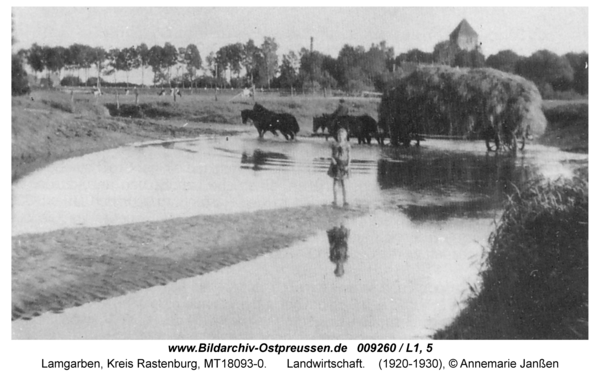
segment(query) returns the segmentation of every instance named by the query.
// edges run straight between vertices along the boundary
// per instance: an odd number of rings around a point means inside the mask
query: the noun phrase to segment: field
[[[213,89],[183,89],[181,97],[177,96],[175,100],[170,95],[158,96],[159,88],[145,88],[139,90],[139,105],[145,109],[153,108],[147,116],[151,118],[166,119],[184,119],[191,122],[230,124],[241,124],[241,110],[253,108],[254,102],[253,98],[244,98],[240,96],[240,90],[228,89],[221,89],[217,91]],[[309,95],[283,96],[276,92],[263,92],[257,91],[255,96],[256,102],[275,112],[285,112],[294,115],[300,124],[301,135],[309,135],[312,131],[312,117],[327,113],[332,113],[338,105],[340,97]],[[128,95],[124,95],[125,89],[106,88],[103,95],[96,98],[89,93],[74,93],[74,99],[75,107],[86,104],[91,105],[96,104],[107,106],[112,116],[135,117],[135,96],[131,90]],[[379,100],[375,98],[346,97],[346,102],[352,115],[361,115],[366,113],[376,119]],[[56,103],[56,107],[68,109],[70,105],[70,89],[64,89],[60,92],[43,92],[44,100]],[[117,90],[119,94],[119,108],[117,111]],[[78,88],[73,91],[82,90]]]

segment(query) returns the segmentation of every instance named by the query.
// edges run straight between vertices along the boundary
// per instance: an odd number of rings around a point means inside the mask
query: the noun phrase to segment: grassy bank
[[[568,102],[564,101],[549,101],[544,103],[544,113],[548,121],[548,127],[545,133],[539,138],[538,143],[549,146],[557,147],[564,151],[584,153],[588,153],[589,137],[588,138],[589,129],[588,100]]]
[[[135,119],[111,117],[107,108],[88,101],[71,103],[68,95],[57,92],[40,92],[34,94],[34,102],[25,97],[12,99],[12,140],[11,144],[12,176],[13,182],[33,171],[58,160],[116,147],[138,141],[173,138],[192,137],[207,133],[229,135],[242,131],[249,130],[249,128],[223,128],[206,126],[190,127],[175,126],[174,122],[170,123],[151,119]]]
[[[72,100],[69,91],[36,91],[29,97],[12,98],[12,181],[17,180],[25,175],[54,161],[120,146],[132,142],[156,139],[168,139],[197,136],[203,134],[213,134],[230,135],[241,132],[252,132],[255,128],[241,124],[241,110],[252,108],[252,100],[236,97],[237,92],[227,90],[218,92],[216,101],[214,91],[195,90],[192,95],[188,89],[182,98],[178,97],[176,102],[168,96],[162,97],[149,90],[142,91],[139,100],[139,107],[135,105],[135,97],[131,95],[120,95],[118,108],[115,94],[109,91],[97,98],[89,93],[74,93]],[[258,93],[256,99],[272,111],[292,113],[298,120],[301,127],[300,135],[309,135],[312,131],[312,117],[319,114],[333,112],[339,103],[337,98],[313,96],[282,97],[277,94]],[[348,101],[352,114],[367,114],[377,117],[377,100],[356,98]]]
[[[538,182],[511,197],[495,231],[490,237],[490,247],[480,274],[481,282],[478,287],[472,287],[472,297],[466,301],[464,309],[451,325],[435,333],[434,338],[439,339],[588,339],[588,183],[586,169],[573,181]]]
[[[241,124],[241,110],[253,108],[254,102],[251,98],[241,98],[238,90],[220,90],[215,94],[214,90],[195,89],[193,92],[188,89],[182,91],[183,97],[177,96],[175,102],[171,96],[158,96],[155,90],[146,89],[140,91],[138,100],[139,108],[135,105],[135,98],[133,94],[119,96],[119,109],[117,109],[116,89],[107,89],[104,95],[96,99],[91,94],[81,93],[74,94],[74,103],[85,103],[102,105],[108,108],[112,116],[155,119],[184,119],[191,122],[218,123],[223,124]],[[301,133],[306,134],[312,132],[312,118],[323,113],[332,113],[338,105],[339,98],[314,95],[282,96],[277,93],[256,92],[256,101],[272,111],[290,113],[296,117],[301,127]],[[371,98],[347,98],[347,103],[351,114],[356,115],[368,114],[377,120],[377,107],[380,100]],[[66,104],[70,104],[70,94],[65,92],[40,92],[39,96],[50,96],[54,102]]]
[[[119,96],[119,107],[117,108],[116,95],[110,91],[96,99],[91,93],[74,93],[73,102],[69,92],[53,91],[37,91],[32,94],[33,101],[28,97],[12,98],[12,181],[16,180],[25,175],[54,161],[123,145],[131,142],[155,139],[170,139],[178,137],[192,137],[207,133],[228,135],[244,131],[254,132],[253,126],[241,126],[241,110],[252,108],[253,100],[240,98],[235,91],[219,91],[216,101],[214,91],[195,90],[192,94],[189,90],[175,102],[169,97],[162,97],[150,90],[142,91],[139,100],[139,107],[135,106],[135,98],[132,94]],[[544,112],[549,122],[545,135],[540,138],[538,143],[576,152],[588,152],[588,129],[587,102],[559,102],[553,101],[544,103]],[[302,135],[309,135],[312,131],[312,118],[317,115],[334,112],[339,100],[333,97],[307,96],[284,97],[271,93],[257,93],[257,101],[273,111],[291,113],[299,120]],[[353,115],[368,114],[378,120],[379,99],[349,98],[347,103]],[[179,126],[187,123],[187,127]]]

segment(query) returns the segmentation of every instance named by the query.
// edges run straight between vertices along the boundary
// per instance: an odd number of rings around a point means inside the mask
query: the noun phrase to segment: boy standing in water
[[[332,144],[332,152],[331,163],[328,171],[328,175],[333,178],[333,192],[334,198],[333,205],[337,207],[337,185],[341,186],[343,198],[343,206],[347,208],[348,204],[346,194],[345,181],[349,178],[350,158],[350,144],[347,140],[347,130],[343,128],[340,128],[337,133],[337,141]]]

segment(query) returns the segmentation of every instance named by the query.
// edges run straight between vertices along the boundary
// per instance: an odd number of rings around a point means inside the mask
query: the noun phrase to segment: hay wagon
[[[544,131],[547,123],[541,108],[542,101],[539,92],[534,84],[521,77],[489,68],[469,69],[461,69],[444,66],[424,66],[398,81],[395,86],[384,93],[379,108],[380,125],[389,131],[391,143],[409,145],[413,135],[427,136],[432,135],[443,136],[449,139],[483,139],[488,151],[506,150],[515,152],[524,148],[531,134],[541,135]]]
[[[520,127],[516,130],[498,131],[492,128],[488,129],[484,134],[485,145],[488,151],[493,152],[501,150],[507,150],[513,152],[518,150],[523,151],[526,144],[526,140],[530,138],[528,130],[523,130]]]

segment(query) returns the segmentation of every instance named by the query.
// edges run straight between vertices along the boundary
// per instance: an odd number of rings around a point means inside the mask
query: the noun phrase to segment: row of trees
[[[116,84],[118,72],[125,72],[127,84],[131,70],[141,69],[143,85],[145,84],[144,73],[149,67],[153,71],[153,84],[162,84],[192,86],[226,86],[241,87],[252,85],[310,91],[319,91],[323,89],[339,89],[351,92],[374,89],[382,92],[391,82],[405,74],[412,64],[438,64],[462,67],[490,67],[522,76],[534,82],[546,98],[558,91],[574,91],[584,95],[588,93],[587,53],[571,53],[561,56],[546,50],[539,51],[528,57],[520,56],[508,49],[485,58],[479,50],[463,51],[448,41],[438,43],[430,53],[414,49],[396,56],[392,47],[387,46],[385,40],[366,49],[361,46],[344,45],[336,58],[322,53],[304,48],[297,52],[291,51],[278,57],[278,45],[273,37],[265,37],[261,45],[256,45],[252,39],[245,43],[228,44],[207,55],[204,63],[195,44],[178,48],[170,43],[148,47],[145,43],[127,48],[106,50],[76,43],[66,48],[32,45],[30,49],[20,51],[18,55],[37,73],[45,71],[61,75],[66,71],[71,82],[78,81],[82,69],[89,84],[89,69],[95,67],[96,80],[101,80],[101,76],[112,76]]]
[[[168,42],[162,47],[157,45],[150,48],[144,43],[139,45],[121,49],[115,48],[108,51],[101,47],[92,47],[81,44],[73,44],[67,48],[60,46],[53,47],[34,44],[28,50],[20,50],[18,54],[31,68],[36,73],[41,73],[45,71],[61,76],[63,71],[68,71],[73,77],[76,71],[79,78],[81,69],[85,72],[86,82],[89,77],[89,69],[95,66],[97,78],[100,82],[101,75],[113,75],[115,82],[117,72],[124,72],[129,83],[129,74],[132,70],[142,68],[142,84],[144,84],[144,72],[150,66],[154,75],[154,84],[164,80],[169,81],[171,74],[171,69],[178,64],[178,69],[185,68],[188,74],[193,77],[202,64],[201,56],[197,47],[191,44],[184,48],[177,48]]]
[[[477,50],[468,51],[459,49],[448,41],[437,43],[432,53],[425,52],[415,49],[399,55],[396,59],[396,64],[401,65],[407,62],[421,64],[442,64],[457,67],[469,67],[473,68],[488,67],[519,75],[534,82],[544,97],[551,97],[556,92],[574,91],[582,95],[588,95],[588,53],[570,53],[560,56],[548,50],[539,50],[528,57],[521,56],[510,50],[504,50],[486,57]]]

